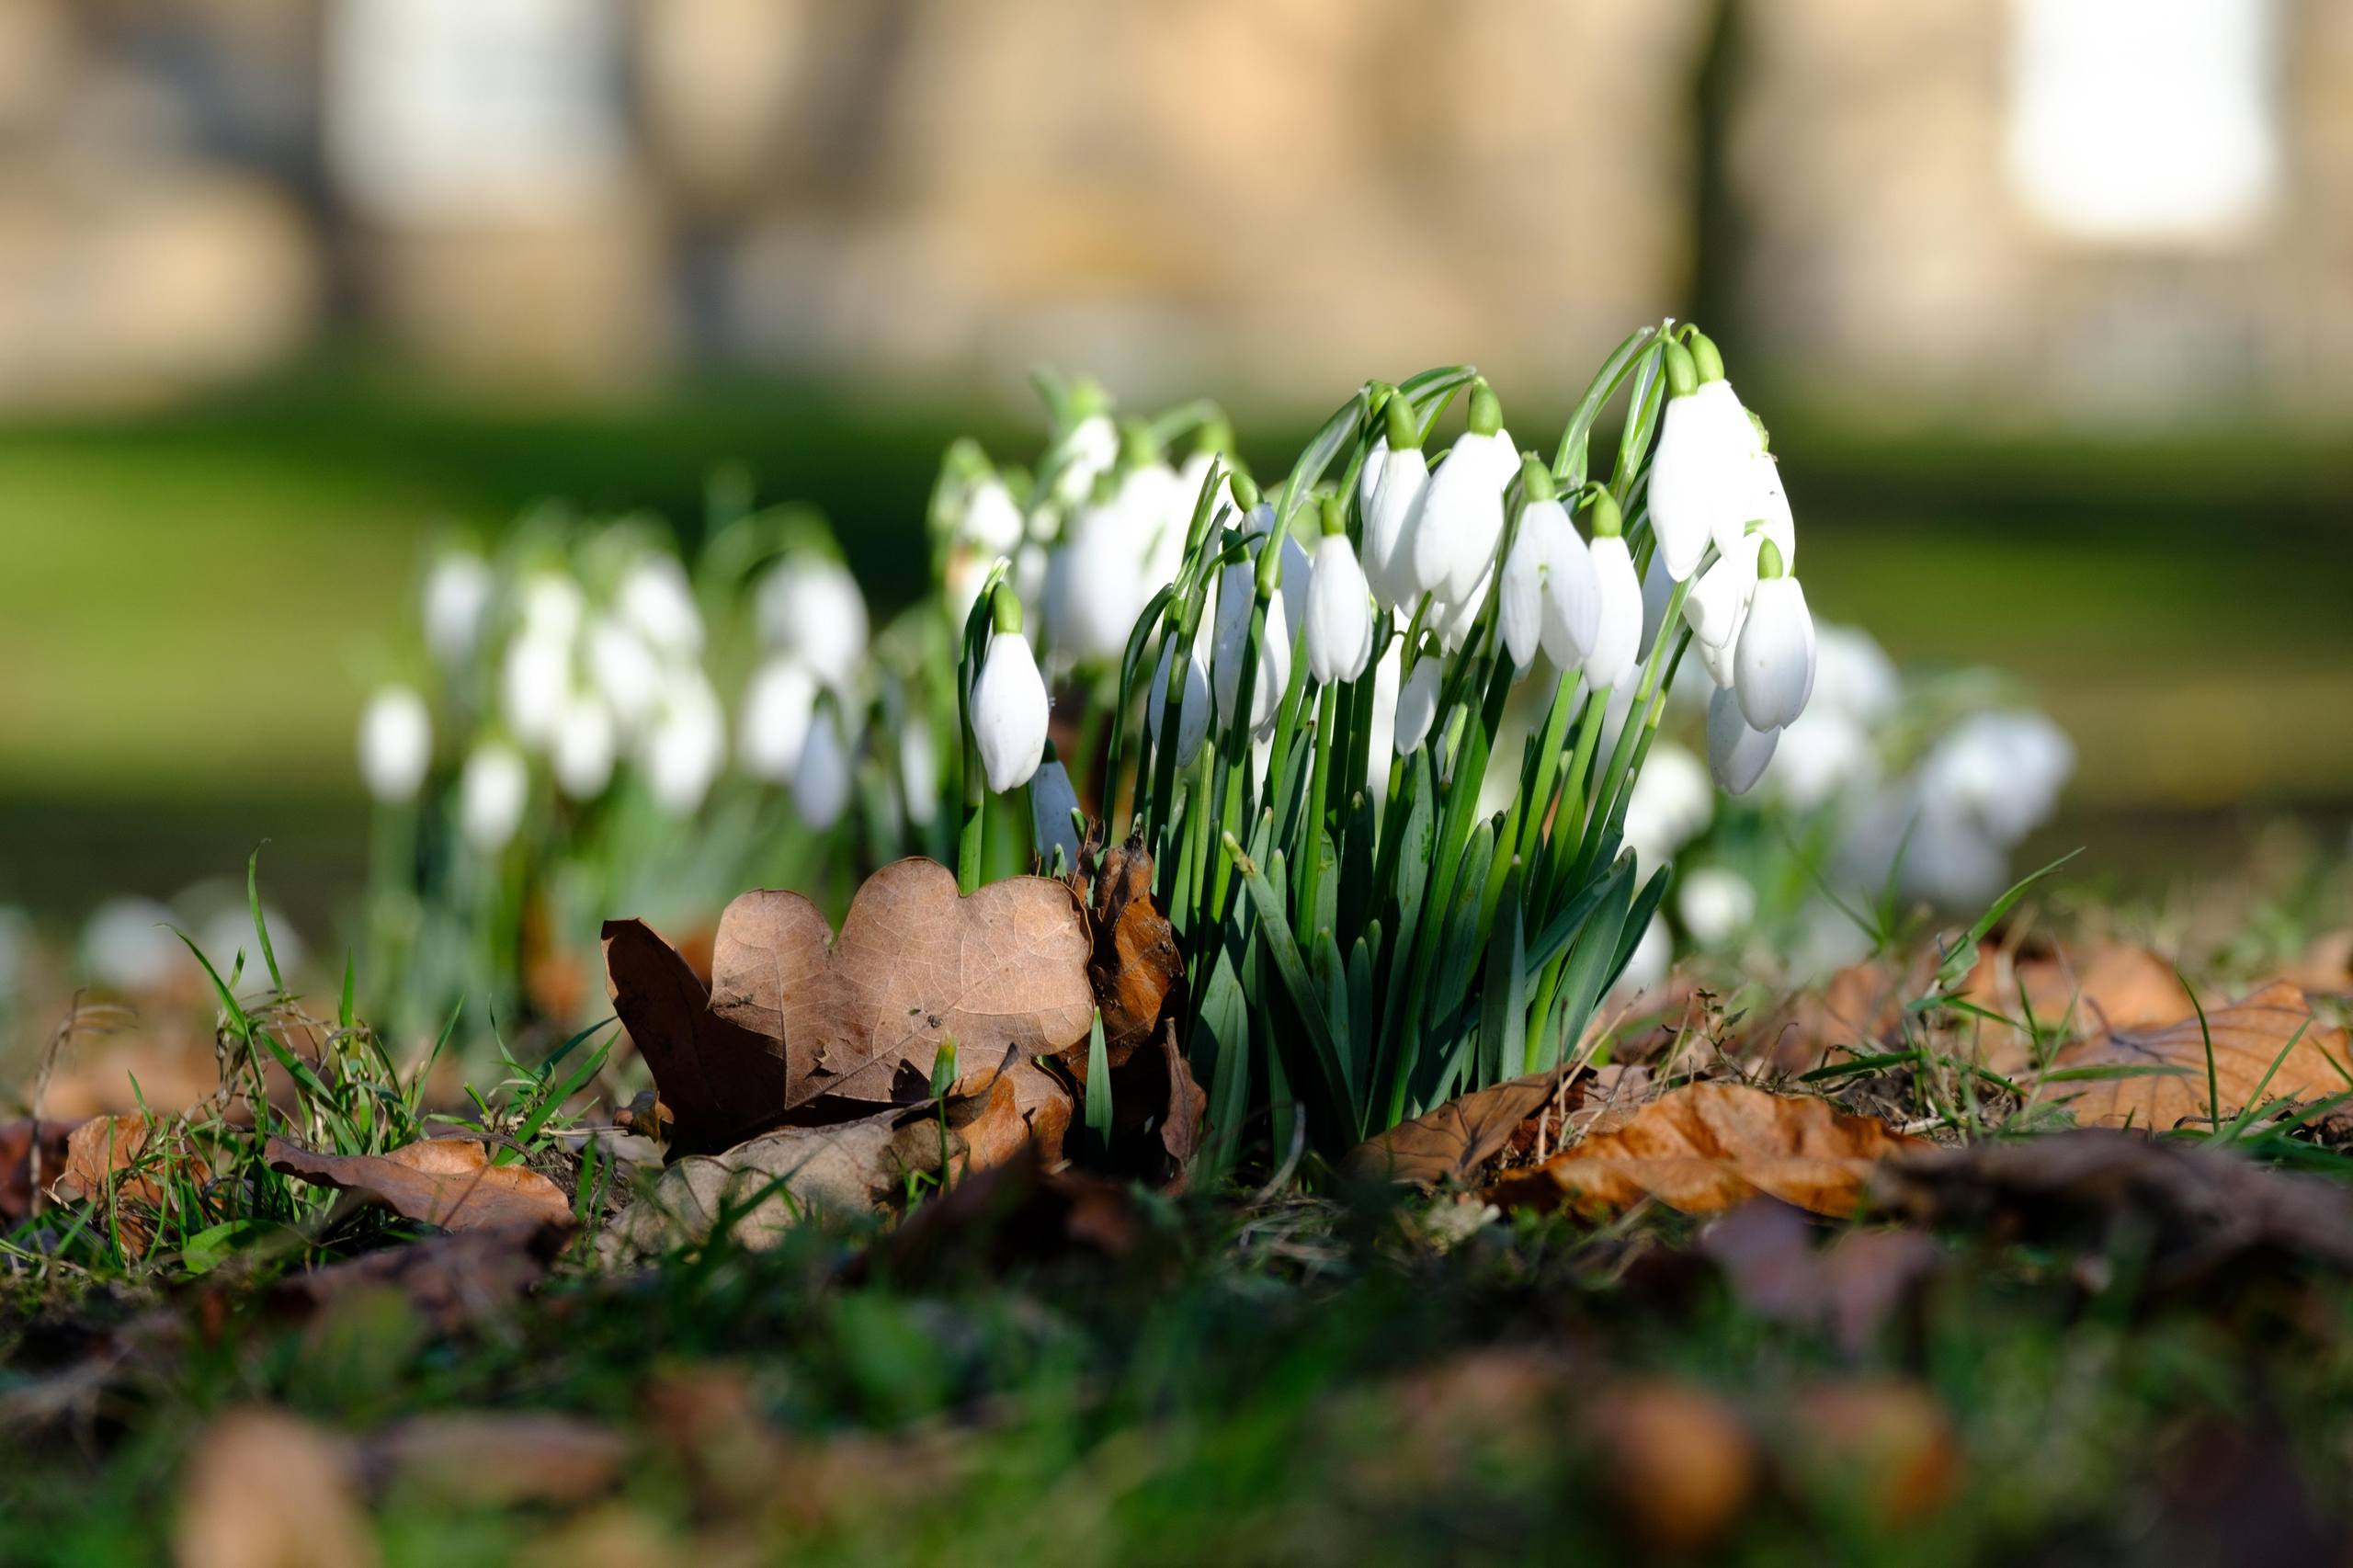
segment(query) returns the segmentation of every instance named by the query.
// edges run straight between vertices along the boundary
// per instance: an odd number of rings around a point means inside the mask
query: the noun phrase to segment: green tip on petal
[[[1235,505],[1245,513],[1255,508],[1261,501],[1261,493],[1256,483],[1245,473],[1235,471],[1230,474],[1229,484]]]
[[[1522,454],[1521,481],[1524,499],[1529,502],[1555,500],[1557,493],[1550,469],[1531,451]]]
[[[1502,429],[1502,416],[1499,400],[1484,378],[1477,378],[1472,384],[1468,417],[1468,426],[1471,433],[1482,436],[1493,436]]]
[[[1127,421],[1121,428],[1121,455],[1124,461],[1132,466],[1153,462],[1162,455],[1148,426],[1140,421]]]
[[[1593,535],[1596,539],[1622,537],[1623,529],[1622,515],[1618,504],[1606,489],[1597,489],[1593,494],[1589,515]]]
[[[1321,532],[1324,537],[1336,537],[1345,535],[1346,528],[1344,505],[1337,494],[1328,493],[1322,496],[1320,506]]]
[[[1782,577],[1786,571],[1783,556],[1779,547],[1769,537],[1759,545],[1757,574],[1760,581]]]
[[[1388,446],[1392,450],[1418,449],[1422,440],[1419,424],[1409,399],[1403,392],[1392,392],[1385,405],[1385,430]]]
[[[1670,398],[1677,398],[1690,395],[1696,392],[1699,384],[1699,376],[1693,355],[1679,342],[1670,339],[1665,344],[1663,350]]]
[[[1008,584],[1000,581],[994,591],[992,601],[992,616],[995,631],[1001,633],[1020,634],[1023,625],[1022,609],[1018,597]]]
[[[1725,373],[1722,357],[1714,343],[1704,334],[1695,330],[1690,334],[1689,351],[1696,369],[1698,379],[1702,383],[1724,379]]]
[[[1195,453],[1223,454],[1232,451],[1235,439],[1234,431],[1229,421],[1221,414],[1204,420],[1198,429],[1192,449]]]
[[[1108,414],[1112,406],[1110,396],[1101,384],[1090,377],[1082,376],[1074,380],[1068,388],[1067,410],[1074,422],[1100,414]]]

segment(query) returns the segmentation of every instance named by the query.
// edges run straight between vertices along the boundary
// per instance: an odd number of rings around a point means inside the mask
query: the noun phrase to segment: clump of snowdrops
[[[1761,426],[1740,403],[1708,337],[1673,322],[1635,331],[1602,365],[1557,441],[1541,453],[1514,441],[1497,392],[1466,366],[1364,385],[1324,424],[1279,484],[1261,489],[1220,450],[1220,420],[1199,414],[1186,469],[1170,464],[1168,425],[1116,425],[1093,395],[1055,394],[1056,433],[1025,507],[999,503],[983,458],[952,455],[935,523],[953,600],[968,600],[961,662],[966,784],[958,865],[968,888],[993,867],[991,796],[1028,790],[1038,845],[1068,854],[1081,806],[1049,737],[1049,681],[1086,694],[1075,758],[1107,757],[1095,806],[1115,834],[1134,834],[1154,858],[1154,896],[1176,927],[1189,982],[1180,1037],[1210,1098],[1214,1162],[1232,1162],[1251,1140],[1275,1157],[1310,1137],[1331,1153],[1463,1091],[1563,1063],[1666,894],[1669,868],[1643,869],[1624,845],[1624,816],[1687,655],[1713,680],[1707,723],[1711,772],[1735,794],[1754,785],[1812,694],[1816,653],[1790,510]],[[1624,395],[1615,451],[1593,452],[1595,421]],[[1668,587],[1647,614],[1643,575],[1655,564]]]

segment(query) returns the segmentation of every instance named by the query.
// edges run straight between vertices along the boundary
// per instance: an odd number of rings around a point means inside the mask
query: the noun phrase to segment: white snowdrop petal
[[[1028,782],[1038,769],[1042,755],[1049,718],[1049,699],[1028,641],[1018,632],[993,632],[972,697],[973,732],[989,789],[1000,794]]]
[[[1635,669],[1643,623],[1643,595],[1623,537],[1604,537],[1592,542],[1589,554],[1597,574],[1599,608],[1593,643],[1582,664],[1586,682],[1596,689],[1621,687]]]
[[[1754,729],[1777,729],[1795,720],[1803,710],[1812,689],[1814,662],[1813,634],[1802,587],[1794,577],[1784,576],[1758,582],[1739,635],[1734,667],[1734,685],[1743,712]]]
[[[1778,729],[1757,731],[1746,722],[1733,688],[1720,687],[1710,700],[1707,723],[1710,771],[1719,785],[1733,795],[1745,794],[1756,782],[1774,755],[1780,733]]]
[[[421,695],[408,686],[393,685],[378,689],[363,710],[358,744],[360,774],[371,796],[380,801],[395,803],[414,800],[431,765],[432,730],[429,710]]]
[[[1327,684],[1354,679],[1362,670],[1369,652],[1371,608],[1369,587],[1347,536],[1332,534],[1318,540],[1306,607],[1306,646],[1311,674],[1320,683]]]
[[[1394,712],[1394,749],[1399,756],[1409,755],[1425,744],[1435,719],[1440,690],[1443,660],[1425,654],[1399,687]]]

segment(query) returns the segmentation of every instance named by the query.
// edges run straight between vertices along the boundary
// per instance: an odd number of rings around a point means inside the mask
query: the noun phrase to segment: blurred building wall
[[[1212,385],[1230,397],[1318,406],[1357,377],[1471,357],[1512,386],[1561,396],[1630,324],[1685,307],[1699,281],[1760,374],[1867,419],[2006,418],[2093,427],[2211,415],[2217,403],[2338,419],[2353,405],[2353,17],[2343,0],[0,0],[0,403],[32,409],[162,396],[281,364],[328,334],[387,338],[447,370],[564,393],[644,387],[687,365],[717,362],[1009,393],[1034,362],[1087,368],[1145,399]],[[1696,136],[1702,62],[1722,131]]]

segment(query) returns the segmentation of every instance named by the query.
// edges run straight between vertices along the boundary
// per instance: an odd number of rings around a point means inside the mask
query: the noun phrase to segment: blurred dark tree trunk
[[[1740,69],[1742,0],[1714,0],[1698,58],[1692,90],[1693,158],[1691,188],[1693,258],[1686,315],[1701,325],[1732,359],[1740,347],[1745,324],[1738,302],[1742,236],[1729,167],[1731,123]]]

